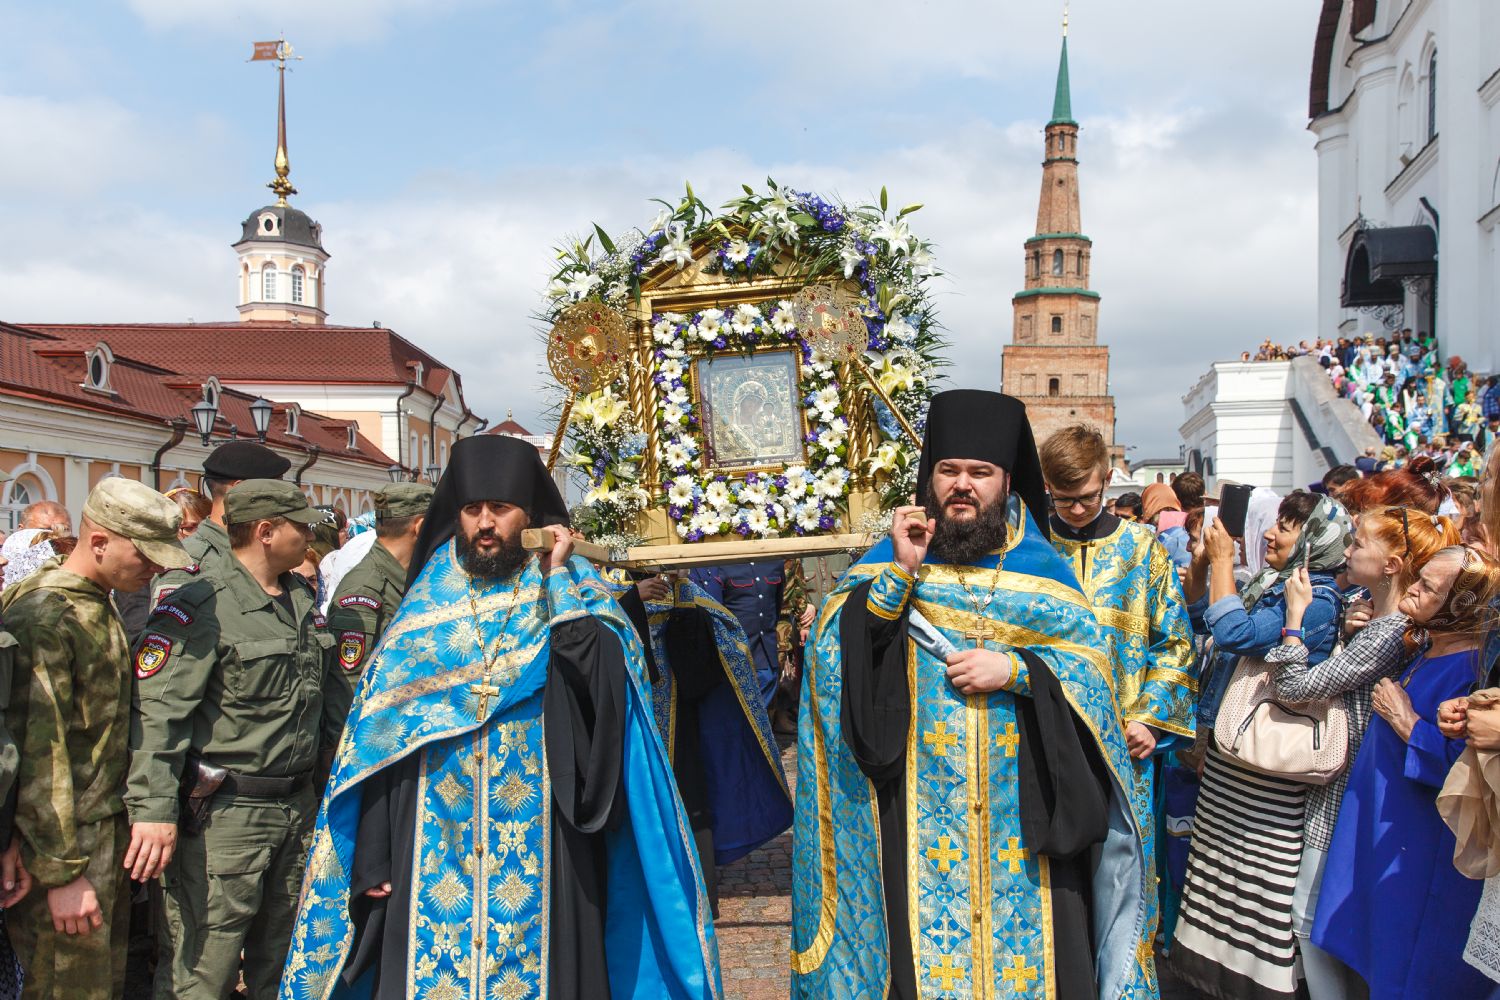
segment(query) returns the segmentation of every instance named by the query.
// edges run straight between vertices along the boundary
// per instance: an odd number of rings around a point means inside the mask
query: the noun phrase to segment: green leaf
[[[886,187],[883,186],[881,190],[880,199],[880,207],[883,214],[888,209],[888,195]]]
[[[599,239],[601,247],[609,254],[616,254],[616,247],[607,234],[596,222],[594,227]]]
[[[897,218],[899,219],[904,217],[919,210],[923,207],[923,203],[915,203],[910,205],[903,207],[898,214]]]
[[[813,226],[817,224],[817,220],[812,216],[806,213],[800,212],[790,213],[790,218],[795,222],[802,226]]]
[[[742,187],[745,192],[747,196],[754,197],[755,193],[754,189],[748,184],[742,184]]]
[[[768,188],[772,189],[776,189],[779,187],[769,175],[766,180]]]
[[[694,193],[690,182],[685,182],[687,200],[690,205],[698,201]]]

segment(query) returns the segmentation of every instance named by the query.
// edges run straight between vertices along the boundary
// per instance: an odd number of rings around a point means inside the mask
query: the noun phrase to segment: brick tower
[[[1082,233],[1076,148],[1079,127],[1071,114],[1066,21],[1052,117],[1046,128],[1046,146],[1036,234],[1025,242],[1025,287],[1013,297],[1014,322],[1013,341],[1003,349],[1002,385],[1005,392],[1024,400],[1039,444],[1062,426],[1083,421],[1096,426],[1119,457],[1114,441],[1115,409],[1109,390],[1109,350],[1097,341],[1097,324],[1100,295],[1088,287],[1092,241]]]

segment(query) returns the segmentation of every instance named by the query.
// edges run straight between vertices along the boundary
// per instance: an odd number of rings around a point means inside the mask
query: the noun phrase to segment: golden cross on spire
[[[254,43],[251,61],[275,60],[277,64],[278,76],[278,114],[277,145],[274,163],[276,179],[267,185],[278,197],[277,205],[284,208],[287,204],[287,195],[298,193],[289,180],[289,157],[287,152],[284,78],[287,60],[301,60],[302,56],[296,56],[291,45],[283,36],[276,41]]]
[[[1065,0],[1062,27],[1062,33],[1064,38],[1068,36],[1069,22],[1069,0]]]

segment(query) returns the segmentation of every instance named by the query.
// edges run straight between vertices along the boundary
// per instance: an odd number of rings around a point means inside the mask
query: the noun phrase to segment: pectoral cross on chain
[[[472,685],[471,692],[479,698],[476,714],[476,718],[483,719],[486,715],[488,701],[491,696],[497,696],[503,692],[500,688],[491,684],[487,676],[480,684]]]
[[[986,649],[985,641],[994,641],[999,643],[998,630],[991,624],[984,622],[975,624],[961,634],[964,638],[973,641],[978,649]]]

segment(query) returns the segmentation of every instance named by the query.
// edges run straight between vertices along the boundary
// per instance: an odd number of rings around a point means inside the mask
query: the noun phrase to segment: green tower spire
[[[1049,125],[1062,124],[1077,125],[1072,117],[1067,42],[1066,32],[1063,39],[1052,117]]]

